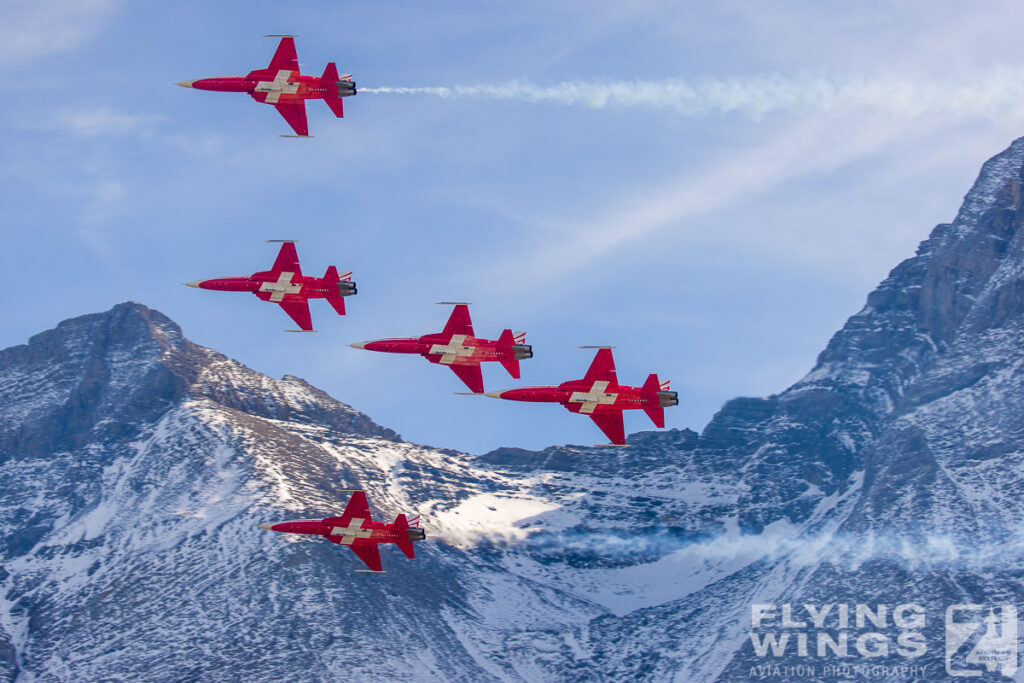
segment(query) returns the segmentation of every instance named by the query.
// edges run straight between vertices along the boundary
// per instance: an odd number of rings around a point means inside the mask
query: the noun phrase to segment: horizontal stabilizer
[[[663,389],[656,373],[651,373],[648,377],[642,387],[642,391],[655,393]]]
[[[514,379],[520,379],[520,364],[518,359],[511,358],[500,359],[501,364]]]
[[[343,100],[340,97],[332,98],[325,97],[324,101],[338,119],[344,116]]]
[[[332,306],[332,308],[336,311],[338,315],[346,315],[345,299],[340,297],[335,298],[333,297],[329,297],[325,300]]]
[[[648,415],[656,427],[661,428],[665,428],[665,423],[664,408],[660,405],[645,405],[643,408],[644,412]]]

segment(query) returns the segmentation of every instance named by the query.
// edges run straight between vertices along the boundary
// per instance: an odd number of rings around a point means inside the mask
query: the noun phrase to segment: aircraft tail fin
[[[525,341],[525,333],[518,333],[518,337],[511,329],[505,329],[499,337],[497,341],[500,349],[509,351],[510,356],[501,359],[500,363],[514,379],[520,379],[520,370],[519,359],[523,357],[521,353],[517,353],[515,347]]]
[[[327,290],[326,299],[339,315],[345,315],[346,311],[344,297],[357,293],[355,283],[351,282],[352,272],[348,271],[340,275],[339,274],[336,267],[332,265],[328,267],[323,279],[324,286]]]
[[[658,375],[651,373],[642,388],[645,404],[643,408],[656,426],[660,428],[664,428],[664,408],[679,405],[678,393],[670,390],[670,380],[659,380]]]
[[[344,116],[342,95],[339,86],[340,79],[335,62],[329,62],[326,67],[323,74],[320,79],[320,86],[324,93],[323,100],[332,111],[336,117],[341,118]]]
[[[405,514],[399,514],[392,526],[392,530],[396,536],[396,544],[408,558],[413,559],[415,555],[413,543],[409,539],[408,530],[410,526],[406,518]]]
[[[321,79],[321,85],[325,86],[329,85],[333,86],[339,79],[337,68],[335,62],[329,62],[326,66]]]
[[[656,373],[651,373],[642,386],[642,391],[646,394],[653,394],[654,403],[648,403],[642,408],[652,421],[656,427],[661,428],[665,426],[664,406],[658,393],[662,390],[662,386],[669,384],[660,382]]]

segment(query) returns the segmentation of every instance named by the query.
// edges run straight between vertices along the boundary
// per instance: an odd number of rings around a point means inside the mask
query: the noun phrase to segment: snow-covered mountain
[[[170,319],[135,302],[68,321],[0,354],[0,675],[21,681],[656,680],[943,680],[946,673],[946,607],[973,603],[1003,616],[1000,605],[1024,603],[1024,446],[1024,235],[1020,228],[1023,139],[987,163],[953,223],[938,226],[913,257],[899,265],[829,344],[808,376],[778,396],[730,400],[699,436],[689,430],[633,434],[628,449],[554,447],[538,453],[504,448],[480,457],[405,443],[394,433],[296,377],[273,380],[186,339]],[[365,487],[376,516],[390,520],[399,512],[421,513],[428,536],[412,562],[384,546],[385,575],[356,574],[357,559],[344,549],[315,539],[292,539],[255,528],[264,521],[336,513],[353,487]],[[952,669],[982,672],[982,680],[1006,680],[984,667],[984,627],[953,643]],[[782,625],[782,605],[791,605],[790,620],[810,622],[806,605],[833,609],[821,625]],[[820,635],[848,641],[846,657],[817,649]],[[774,619],[750,628],[757,604],[775,605]],[[791,640],[776,653],[762,647],[767,636]],[[877,626],[855,616],[858,604],[871,608]],[[850,624],[836,622],[840,603],[849,608]],[[808,655],[797,649],[798,633],[807,638]],[[839,664],[874,670],[831,670]]]

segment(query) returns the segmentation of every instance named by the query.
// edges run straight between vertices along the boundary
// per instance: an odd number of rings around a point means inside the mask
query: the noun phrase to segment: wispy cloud
[[[102,135],[150,135],[161,117],[150,114],[133,114],[124,112],[111,107],[100,107],[87,109],[67,110],[58,113],[47,127],[66,131],[81,137],[94,137]]]
[[[46,55],[69,51],[78,48],[96,35],[102,28],[109,17],[120,4],[119,0],[15,0],[4,3],[4,19],[0,24],[0,57],[7,66],[26,64]]]
[[[361,88],[362,93],[435,96],[444,98],[506,100],[584,107],[592,109],[621,108],[644,108],[669,111],[685,116],[707,116],[719,114],[734,114],[754,119],[778,112],[870,111],[909,117],[938,114],[966,117],[995,118],[1024,111],[1024,69],[1003,67],[957,79],[926,81],[904,76],[844,77],[769,74],[717,79],[644,81],[566,81],[550,85],[540,85],[524,79],[492,84],[412,87]]]
[[[485,282],[505,283],[511,278],[525,278],[528,287],[547,288],[555,281],[576,281],[575,273],[648,237],[671,229],[676,239],[693,230],[688,222],[729,206],[750,201],[792,180],[814,174],[824,174],[877,153],[915,127],[914,121],[881,122],[875,117],[845,118],[839,127],[834,117],[801,117],[756,146],[723,156],[717,161],[629,195],[616,196],[595,211],[587,207],[587,215],[544,222],[545,230],[534,239],[522,242],[521,251],[510,253],[504,261],[488,264],[485,273],[469,273]],[[770,235],[751,234],[743,236],[757,244],[775,239]],[[524,274],[524,264],[529,264],[529,272]]]

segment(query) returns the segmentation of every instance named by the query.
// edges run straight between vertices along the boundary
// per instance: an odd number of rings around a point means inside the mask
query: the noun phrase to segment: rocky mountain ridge
[[[502,448],[480,457],[416,446],[296,377],[273,380],[186,340],[167,317],[133,302],[71,320],[0,355],[0,525],[0,674],[11,680],[668,680],[755,680],[760,665],[815,666],[802,680],[839,680],[824,667],[852,662],[887,666],[877,680],[942,680],[946,673],[944,611],[952,604],[1019,605],[1024,504],[1021,436],[1024,432],[1024,240],[1020,228],[1023,138],[987,163],[953,223],[938,226],[913,257],[898,265],[831,341],[808,376],[777,396],[730,400],[699,436],[689,430],[632,434],[628,450],[553,447],[538,453]],[[815,653],[814,638],[844,630],[834,625],[802,631],[812,640],[811,654],[758,652],[750,623],[753,604],[921,605],[923,654],[907,658],[895,645],[902,632],[891,620],[877,630],[893,645],[877,656]],[[352,574],[354,557],[331,545],[259,532],[256,523],[335,509],[341,488],[366,487],[374,513],[384,519],[403,511],[423,515],[428,537],[414,562],[384,550],[385,576]],[[952,662],[967,669],[977,633],[954,652]],[[1001,680],[985,668],[981,680]],[[854,641],[868,631],[850,628]]]

